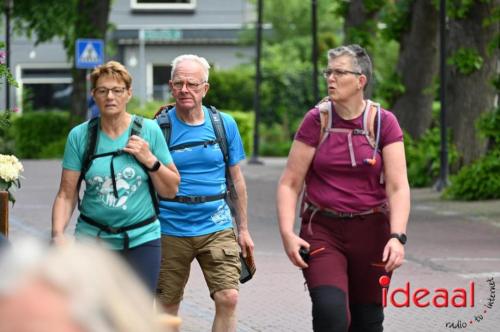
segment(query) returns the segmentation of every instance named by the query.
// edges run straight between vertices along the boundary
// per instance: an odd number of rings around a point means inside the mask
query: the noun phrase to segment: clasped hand
[[[131,135],[127,144],[123,150],[128,153],[132,155],[141,163],[147,166],[151,166],[154,162],[156,158],[150,150],[148,142],[142,138],[136,135]]]

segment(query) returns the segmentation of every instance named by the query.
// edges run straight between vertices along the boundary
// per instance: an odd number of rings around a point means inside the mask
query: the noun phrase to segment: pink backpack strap
[[[347,134],[348,142],[348,146],[351,162],[352,167],[356,167],[357,165],[355,158],[352,139],[353,131],[352,129],[342,128],[327,128],[326,131],[328,132],[332,132],[343,133]]]
[[[332,124],[332,110],[333,106],[331,102],[327,96],[318,103],[317,108],[319,109],[320,119],[320,137],[319,142],[317,148],[324,142],[327,137],[329,133],[327,128],[331,128]]]
[[[375,132],[374,128],[375,118],[377,114],[377,106],[369,100],[366,100],[366,104],[367,103],[363,117],[363,130],[368,134],[365,134],[366,137],[370,145],[374,148],[376,147],[376,143]]]

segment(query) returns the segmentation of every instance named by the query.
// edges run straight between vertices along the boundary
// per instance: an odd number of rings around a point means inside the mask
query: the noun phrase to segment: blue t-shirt
[[[110,170],[111,156],[95,158],[85,176],[85,190],[79,211],[86,216],[102,224],[114,227],[121,227],[134,224],[153,216],[155,212],[148,184],[148,174],[136,160],[133,156],[125,153],[114,158],[113,160],[118,198],[114,196]],[[87,141],[88,121],[73,128],[69,134],[66,144],[63,161],[63,168],[68,170],[81,171],[83,157]],[[164,165],[171,163],[172,158],[160,129],[154,120],[144,119],[140,136],[147,141],[152,152]],[[161,237],[159,220],[142,227],[128,231],[130,242],[129,246],[134,247]],[[113,140],[99,129],[98,134],[96,154],[115,151],[125,147],[129,138],[134,117],[128,130]],[[99,229],[79,219],[75,231],[76,239],[96,238]],[[100,238],[112,249],[123,249],[123,234],[109,234],[101,231]]]
[[[180,174],[181,180],[177,196],[206,196],[220,194],[226,192],[225,165],[222,152],[218,143],[206,146],[200,145],[171,151],[173,160]],[[189,204],[176,202],[160,201],[160,214],[161,230],[163,234],[181,237],[201,236],[232,227],[232,219],[230,211],[224,199],[215,201],[196,204]],[[168,112],[172,125],[170,147],[185,143],[215,140],[215,135],[208,111],[204,106],[205,119],[204,123],[196,125],[189,125],[178,119],[175,108]],[[230,115],[220,112],[224,125],[229,148],[229,165],[234,166],[246,157],[240,135],[235,121]]]

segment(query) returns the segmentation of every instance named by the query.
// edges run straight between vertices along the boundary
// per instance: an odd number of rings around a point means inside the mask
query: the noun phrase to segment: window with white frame
[[[168,83],[170,79],[171,69],[172,67],[169,65],[153,65],[153,96],[153,100],[160,100],[165,101],[169,100],[171,95]]]
[[[65,64],[57,66],[52,66],[48,64],[31,64],[27,65],[20,65],[16,66],[16,80],[21,83],[19,89],[16,89],[17,104],[21,106],[23,110],[35,110],[58,109],[69,110],[71,105],[72,83],[71,69]]]
[[[196,0],[131,0],[131,8],[137,10],[194,10],[196,6]]]

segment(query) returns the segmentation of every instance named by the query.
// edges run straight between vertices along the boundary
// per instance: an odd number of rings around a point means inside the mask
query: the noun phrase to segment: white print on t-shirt
[[[230,212],[228,208],[227,204],[221,203],[223,204],[220,204],[217,210],[210,218],[214,224],[219,225],[221,225],[228,221],[228,215]]]
[[[122,171],[115,175],[116,183],[116,187],[118,194],[118,198],[115,197],[113,191],[113,186],[111,177],[107,176],[104,177],[98,176],[93,177],[88,183],[89,187],[93,189],[99,197],[99,201],[106,207],[127,209],[126,203],[129,197],[138,189],[142,182],[142,178],[140,176],[136,176],[136,172],[133,167],[127,167]]]
[[[180,153],[192,151],[192,148],[188,147],[185,148],[171,151],[169,152],[173,153]]]

